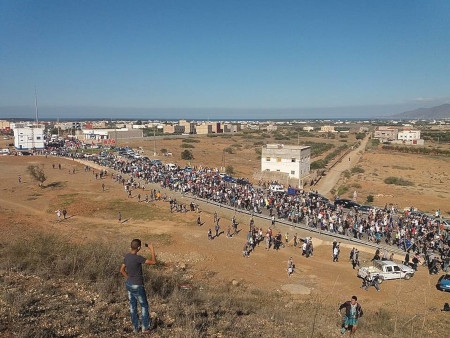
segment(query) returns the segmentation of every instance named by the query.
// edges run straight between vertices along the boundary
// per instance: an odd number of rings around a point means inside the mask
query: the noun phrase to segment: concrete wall
[[[279,144],[269,144],[262,148],[261,163],[261,172],[270,171],[287,173],[289,177],[299,179],[308,176],[310,171],[310,160],[311,150],[309,146],[287,146]]]

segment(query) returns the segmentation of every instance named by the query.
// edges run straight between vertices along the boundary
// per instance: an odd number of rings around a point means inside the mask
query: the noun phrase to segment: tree
[[[225,170],[225,173],[228,175],[233,175],[235,173],[234,170],[233,166],[229,165],[228,165]]]
[[[33,179],[38,182],[39,182],[39,186],[42,187],[42,185],[46,180],[47,179],[43,169],[44,168],[38,165],[30,165],[27,167],[27,171],[32,178]]]
[[[194,157],[191,151],[187,149],[185,150],[181,153],[181,159],[186,160],[190,160],[194,159]]]

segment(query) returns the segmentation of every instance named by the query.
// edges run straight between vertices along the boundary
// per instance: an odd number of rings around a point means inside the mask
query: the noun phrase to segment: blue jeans
[[[127,282],[126,287],[130,304],[130,312],[132,324],[135,332],[139,332],[139,320],[137,308],[137,303],[138,301],[141,307],[142,325],[142,331],[150,330],[149,309],[146,293],[143,285],[134,285]]]

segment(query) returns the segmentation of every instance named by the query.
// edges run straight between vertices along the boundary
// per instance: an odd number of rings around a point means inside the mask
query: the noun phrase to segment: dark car
[[[450,291],[450,274],[445,274],[440,277],[437,284],[437,288],[442,291]]]
[[[370,211],[376,209],[372,206],[368,205],[360,205],[358,208],[359,211],[368,213]]]
[[[233,183],[237,182],[235,181],[237,180],[232,177],[227,175],[222,178],[224,180],[222,181]]]
[[[343,207],[348,209],[353,208],[357,209],[361,206],[360,205],[352,200],[348,199],[337,199],[339,200],[335,200],[334,205],[336,206],[340,205]]]
[[[249,185],[251,184],[247,179],[243,178],[238,178],[236,181],[237,184],[244,185]]]
[[[317,193],[311,192],[309,192],[308,195],[309,198],[324,202],[324,203],[328,204],[331,203],[329,199],[324,196]]]

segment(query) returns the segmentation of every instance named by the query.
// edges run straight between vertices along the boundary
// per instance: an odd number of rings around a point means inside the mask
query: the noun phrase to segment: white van
[[[165,166],[167,166],[167,169],[172,171],[178,168],[177,165],[176,165],[172,163],[169,163]]]

